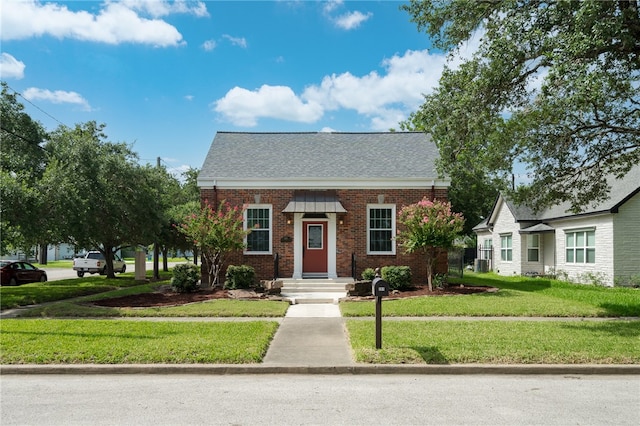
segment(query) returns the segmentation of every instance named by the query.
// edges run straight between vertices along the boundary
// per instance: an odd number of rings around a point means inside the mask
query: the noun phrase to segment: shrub
[[[247,289],[252,287],[255,282],[255,272],[254,268],[248,265],[243,265],[237,266],[231,265],[226,270],[224,288],[229,289]]]
[[[640,288],[640,274],[632,275],[617,277],[614,278],[614,282],[616,287],[625,287]]]
[[[390,290],[402,290],[407,289],[411,287],[412,276],[411,271],[409,266],[386,266],[381,269],[382,280],[383,278],[389,285]]]
[[[433,285],[437,288],[441,289],[449,287],[448,286],[448,276],[445,274],[435,274],[433,278]]]
[[[367,268],[362,272],[362,276],[363,280],[368,281],[372,281],[375,277],[375,270],[372,268]]]
[[[179,264],[173,267],[173,276],[171,280],[171,285],[174,290],[180,293],[185,293],[195,291],[198,286],[198,282],[200,278],[200,267],[193,264]]]

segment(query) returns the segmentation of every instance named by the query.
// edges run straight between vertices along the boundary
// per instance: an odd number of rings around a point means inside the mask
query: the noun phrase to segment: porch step
[[[350,278],[340,278],[336,279],[282,279],[283,285],[281,292],[281,296],[291,301],[292,304],[315,303],[337,303],[339,299],[346,296],[346,285],[354,280]]]

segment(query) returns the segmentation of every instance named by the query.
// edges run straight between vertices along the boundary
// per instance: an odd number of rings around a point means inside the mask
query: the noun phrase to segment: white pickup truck
[[[94,273],[106,274],[106,261],[102,253],[98,251],[90,251],[83,257],[73,259],[73,270],[77,271],[78,277],[83,277],[85,273],[96,274]],[[126,263],[114,254],[113,267],[114,272],[124,273],[126,270]]]

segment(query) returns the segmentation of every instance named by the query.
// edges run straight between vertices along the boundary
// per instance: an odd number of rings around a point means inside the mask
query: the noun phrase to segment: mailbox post
[[[382,347],[382,301],[382,297],[389,295],[389,284],[377,275],[372,282],[372,293],[376,299],[375,317],[376,325],[376,349],[381,349]]]

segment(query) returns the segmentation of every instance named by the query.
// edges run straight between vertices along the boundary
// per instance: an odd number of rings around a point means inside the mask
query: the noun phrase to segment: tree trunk
[[[159,247],[157,241],[155,244],[154,242],[153,255],[153,278],[154,280],[158,280],[160,279],[159,272]]]
[[[425,252],[427,261],[426,264],[427,279],[429,292],[433,292],[433,275],[434,265],[436,257],[435,252],[436,254],[436,249],[433,247],[428,247]]]
[[[163,270],[164,272],[168,272],[169,271],[168,266],[168,248],[165,246],[162,247],[163,261]]]
[[[46,265],[48,261],[47,250],[48,245],[45,243],[39,245],[39,263],[43,265]]]
[[[104,248],[103,254],[105,258],[106,266],[106,277],[108,278],[115,279],[115,273],[113,267],[113,247],[109,245],[105,245]]]

